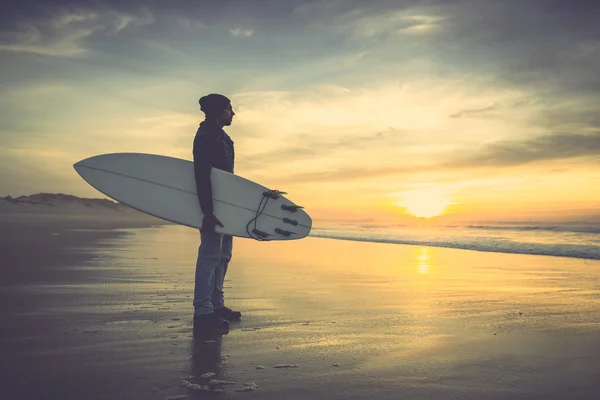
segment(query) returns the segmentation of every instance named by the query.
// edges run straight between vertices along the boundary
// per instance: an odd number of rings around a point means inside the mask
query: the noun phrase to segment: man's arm
[[[213,149],[212,148],[208,137],[202,134],[199,134],[195,136],[193,148],[194,168],[197,194],[202,211],[204,215],[213,214],[213,208],[212,189],[210,175],[212,167],[211,158]]]

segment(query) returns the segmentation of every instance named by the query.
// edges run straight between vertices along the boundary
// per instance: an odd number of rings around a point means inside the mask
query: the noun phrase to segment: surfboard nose
[[[99,154],[101,155],[96,155],[85,158],[73,164],[73,167],[77,168],[78,167],[90,166],[90,165],[94,164],[95,161],[100,160],[107,157],[107,156],[111,156],[108,154]]]
[[[83,159],[73,164],[73,168],[74,168],[76,172],[80,173],[81,167],[82,169],[85,165],[85,162],[89,159]]]
[[[99,156],[91,156],[78,161],[77,162],[73,164],[73,166],[76,170],[79,168],[84,167],[89,164],[90,164],[92,160],[98,157]]]

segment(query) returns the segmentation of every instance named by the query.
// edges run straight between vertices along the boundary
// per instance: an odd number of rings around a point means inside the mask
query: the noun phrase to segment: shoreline
[[[4,228],[29,228],[41,230],[64,231],[72,230],[87,231],[111,231],[118,232],[119,230],[153,228],[168,226],[180,226],[171,222],[150,216],[115,216],[112,212],[106,215],[98,214],[75,214],[45,213],[41,214],[21,213],[0,213],[0,231]],[[435,243],[422,242],[408,243],[398,241],[394,239],[338,237],[319,233],[307,236],[314,239],[326,239],[340,241],[381,244],[403,246],[440,248],[496,254],[507,254],[542,257],[553,257],[564,259],[580,260],[584,262],[592,262],[600,260],[600,258],[572,255],[565,255],[540,252],[512,251],[504,251],[496,249],[480,249],[457,245],[446,245]],[[0,232],[0,239],[6,240],[5,236]]]
[[[588,261],[600,261],[600,257],[596,258],[588,256],[566,255],[537,252],[502,251],[495,249],[477,249],[464,246],[454,245],[454,246],[422,242],[408,243],[383,239],[372,239],[352,238],[328,236],[315,236],[309,235],[309,237],[316,239],[326,239],[343,241],[369,243],[373,243],[393,245],[404,246],[427,247],[445,249],[449,249],[498,254],[508,254],[528,256],[551,257]]]
[[[165,226],[179,226],[177,224],[132,210],[122,211],[102,211],[68,214],[64,209],[59,212],[44,212],[40,213],[24,212],[0,212],[0,228],[23,227],[42,229],[46,226],[51,226],[55,229],[66,230],[72,229],[89,230],[113,230],[160,227]],[[527,248],[527,243],[515,243],[518,247],[503,249],[494,247],[489,242],[476,245],[468,243],[461,243],[445,244],[441,242],[432,242],[425,240],[404,240],[397,238],[390,239],[373,237],[366,238],[324,233],[318,232],[319,227],[313,227],[314,229],[308,237],[318,239],[325,239],[354,242],[374,243],[395,245],[451,249],[498,254],[530,255],[545,257],[553,257],[580,260],[584,262],[591,262],[600,260],[600,255],[594,254],[590,255],[584,254],[586,250],[577,248],[562,250],[568,254],[544,250],[544,246],[555,248],[559,246],[568,246],[568,244],[548,244],[544,245],[537,243],[534,248]]]
[[[12,226],[31,227],[31,228],[50,227],[61,230],[70,229],[109,230],[116,229],[139,228],[150,228],[155,226],[174,225],[170,222],[149,216],[134,216],[126,214],[119,215],[117,212],[107,212],[105,213],[74,214],[62,213],[0,213],[0,227]]]

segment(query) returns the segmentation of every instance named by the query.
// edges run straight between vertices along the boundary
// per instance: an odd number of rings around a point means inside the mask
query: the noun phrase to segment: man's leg
[[[199,247],[195,275],[194,300],[193,299],[194,311],[194,315],[205,315],[214,312],[211,296],[215,282],[215,271],[219,268],[219,264],[221,256],[221,250],[223,235],[212,232],[201,232],[201,242]]]
[[[224,295],[223,288],[225,277],[229,263],[232,257],[233,237],[230,235],[223,235],[221,251],[221,257],[219,266],[215,272],[215,286],[212,293],[211,299],[215,312],[222,318],[229,320],[235,320],[241,318],[241,313],[236,311],[231,310],[224,305]]]
[[[213,306],[215,310],[224,307],[224,298],[223,285],[229,262],[232,256],[232,236],[228,235],[223,235],[221,250],[221,255],[218,268],[215,271],[215,284],[212,292],[211,299]]]

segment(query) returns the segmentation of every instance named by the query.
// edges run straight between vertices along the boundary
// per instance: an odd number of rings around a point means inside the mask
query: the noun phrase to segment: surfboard
[[[105,195],[134,209],[170,222],[198,229],[202,226],[203,214],[197,197],[194,168],[192,161],[162,155],[141,153],[112,153],[93,156],[82,160],[73,165],[74,169],[86,182]],[[294,240],[303,238],[309,235],[312,225],[312,219],[305,210],[285,197],[286,193],[271,189],[243,177],[212,167],[211,176],[214,215],[223,223],[224,227],[216,226],[216,232],[244,238],[250,238],[258,240]]]

